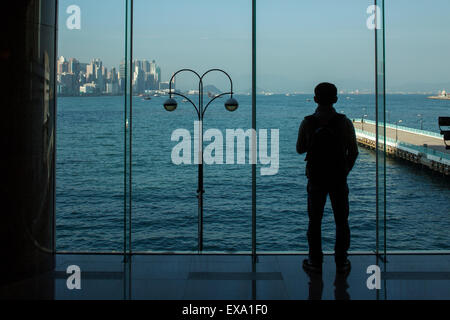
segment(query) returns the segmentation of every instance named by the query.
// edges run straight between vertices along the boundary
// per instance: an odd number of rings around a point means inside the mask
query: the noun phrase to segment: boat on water
[[[151,97],[149,96],[145,96],[144,95],[143,100],[151,100]]]
[[[187,99],[183,99],[182,101],[183,103],[187,103],[189,101]]]
[[[429,96],[428,99],[441,100],[450,100],[450,95],[444,90],[443,90],[438,94],[440,95],[434,96]]]
[[[219,95],[221,94],[216,94],[208,91],[207,94],[208,97],[211,98],[221,98],[223,97]]]

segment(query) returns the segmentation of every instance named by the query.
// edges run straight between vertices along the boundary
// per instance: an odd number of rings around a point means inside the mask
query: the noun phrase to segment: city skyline
[[[118,67],[114,66],[109,69],[104,65],[101,58],[93,58],[90,63],[82,62],[78,59],[73,57],[67,59],[63,56],[59,56],[57,62],[57,94],[61,96],[105,95],[119,95],[124,93],[126,85],[126,63],[123,59]],[[169,90],[169,82],[162,81],[161,68],[157,65],[155,60],[142,59],[144,60],[134,59],[132,69],[132,90],[133,94],[141,94],[148,93],[152,91],[158,91],[162,93]],[[172,88],[175,89],[175,81],[173,81]]]
[[[94,95],[98,94],[115,95],[119,95],[123,94],[123,85],[119,82],[124,80],[124,76],[120,76],[124,71],[124,60],[120,61],[119,68],[115,66],[109,68],[104,66],[102,58],[92,58],[90,63],[82,62],[78,59],[73,57],[67,58],[60,56],[57,62],[57,78],[58,88],[57,93],[61,96],[72,96],[81,95],[77,92],[61,92],[62,88],[59,86],[66,84],[67,78],[63,77],[68,74],[73,74],[74,62],[78,63],[84,73],[94,74],[94,69],[87,73],[89,64],[98,64],[99,69],[104,69],[102,78],[109,80],[104,83],[104,92],[85,92],[87,90],[95,88],[95,86],[90,86],[93,82],[98,86],[98,80],[87,79],[84,81],[79,81],[80,87],[87,85],[87,88],[83,88],[83,93]],[[133,71],[133,94],[142,94],[151,91],[157,91],[160,93],[167,93],[169,88],[169,81],[162,81],[161,68],[157,66],[155,60],[145,59],[135,59],[132,61],[137,62],[137,67],[142,71],[153,74],[158,73],[157,82],[152,86],[148,87],[144,84],[136,84],[139,76]],[[387,90],[387,94],[438,94],[443,90],[447,90],[443,86],[442,89],[414,91],[392,90]],[[256,87],[257,94],[265,95],[278,94],[310,94],[313,92],[303,91],[293,91],[273,92],[264,88]],[[373,90],[362,89],[358,88],[350,88],[352,89],[339,90],[339,94],[374,94]],[[118,89],[114,89],[114,82],[111,83],[111,90],[107,90],[112,78],[117,78]],[[234,90],[238,94],[250,94],[251,88],[245,90]],[[60,61],[63,58],[67,65],[65,70],[61,69]],[[185,93],[196,91],[193,88],[183,89]],[[150,67],[142,68],[147,63],[150,65],[154,64],[154,67]],[[73,80],[69,78],[69,83],[74,86]],[[175,78],[171,87],[175,89]],[[141,78],[140,81],[147,81]]]

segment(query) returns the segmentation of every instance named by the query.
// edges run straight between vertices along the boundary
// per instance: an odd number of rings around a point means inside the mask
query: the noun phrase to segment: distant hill
[[[204,86],[204,92],[206,93],[210,92],[212,94],[217,95],[215,94],[220,94],[222,93],[218,88],[213,85],[208,85]]]

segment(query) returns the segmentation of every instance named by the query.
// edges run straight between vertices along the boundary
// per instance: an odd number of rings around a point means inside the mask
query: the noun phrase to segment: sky
[[[372,0],[257,0],[257,45],[256,52],[258,89],[274,92],[311,92],[317,82],[327,81],[336,83],[339,89],[349,91],[358,89],[372,91],[374,86],[374,31],[368,29],[366,23],[369,16],[366,11]],[[192,68],[200,72],[213,68],[222,68],[232,76],[237,91],[246,92],[251,89],[251,0],[134,0],[134,58],[139,59],[155,60],[162,70],[163,80],[168,80],[172,73],[182,68]],[[388,91],[403,91],[408,92],[450,90],[450,0],[386,0],[386,75]],[[88,62],[94,58],[101,58],[107,67],[118,67],[125,53],[125,0],[59,0],[59,55],[78,58],[81,62]],[[71,15],[65,12],[70,5],[78,5],[81,10],[81,30],[69,30],[66,26],[66,20]],[[194,82],[189,74],[177,76],[177,86],[182,89],[195,88]],[[225,91],[228,85],[225,76],[211,74],[207,81]]]

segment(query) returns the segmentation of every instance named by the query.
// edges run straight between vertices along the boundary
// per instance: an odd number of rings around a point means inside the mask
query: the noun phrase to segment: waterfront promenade
[[[437,133],[400,126],[393,124],[386,124],[386,152],[391,156],[401,158],[414,163],[422,165],[448,176],[450,175],[450,150],[446,150],[443,137]],[[375,135],[376,126],[374,121],[355,119],[353,121],[357,137],[358,143],[368,148],[375,149],[376,133]],[[381,126],[379,135],[383,135],[383,129]]]

